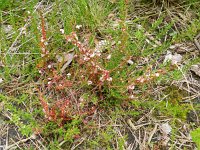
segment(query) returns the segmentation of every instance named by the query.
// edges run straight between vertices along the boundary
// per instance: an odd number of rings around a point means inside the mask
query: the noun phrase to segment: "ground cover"
[[[87,0],[80,0],[74,1],[70,0],[44,1],[39,2],[34,0],[26,1],[2,1],[0,3],[1,15],[0,24],[1,28],[0,57],[0,146],[6,149],[199,149],[199,137],[200,72],[199,42],[200,22],[200,4],[199,0],[177,2],[173,1],[144,1],[112,0],[108,1],[100,0],[93,1]]]

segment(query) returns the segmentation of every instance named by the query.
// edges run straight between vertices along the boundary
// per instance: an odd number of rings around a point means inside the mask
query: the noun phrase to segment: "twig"
[[[8,150],[16,146],[17,145],[22,144],[20,143],[24,143],[31,139],[35,139],[35,135],[33,135],[25,139],[23,139],[11,145],[5,147],[5,150]]]
[[[76,145],[71,148],[71,150],[75,150],[80,144],[82,144],[85,139],[86,138],[82,138],[80,142]]]
[[[156,132],[158,125],[159,124],[155,124],[155,126],[149,137],[148,142],[149,145],[151,141],[153,136]]]
[[[136,126],[134,125],[130,119],[128,119],[127,122],[128,124],[134,131],[137,130]]]

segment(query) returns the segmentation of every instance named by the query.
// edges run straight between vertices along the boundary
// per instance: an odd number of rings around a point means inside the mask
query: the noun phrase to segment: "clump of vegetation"
[[[199,141],[200,137],[199,134],[200,136],[200,129],[198,128],[194,130],[191,132],[191,134],[192,138],[195,143],[196,143],[198,148],[200,148],[200,139]]]

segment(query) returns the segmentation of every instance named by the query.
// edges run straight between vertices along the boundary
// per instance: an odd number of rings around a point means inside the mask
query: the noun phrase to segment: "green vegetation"
[[[199,103],[193,102],[199,98],[198,91],[190,82],[190,67],[200,61],[197,48],[192,44],[195,37],[200,31],[200,6],[200,2],[196,0],[180,2],[168,1],[140,1],[136,2],[125,0],[67,0],[45,1],[39,2],[35,0],[13,2],[5,0],[0,0],[0,24],[1,30],[0,35],[1,39],[0,46],[0,119],[10,128],[16,127],[20,137],[32,139],[27,142],[21,141],[15,138],[8,143],[12,148],[16,146],[13,141],[18,142],[17,148],[28,149],[127,149],[133,147],[141,149],[193,149],[199,146],[199,123],[198,116]],[[179,53],[183,59],[173,64],[174,60],[164,61],[169,51],[173,54]],[[172,130],[168,133],[162,125],[168,122]],[[190,113],[194,113],[193,121],[189,121]],[[2,130],[2,139],[8,134]],[[192,140],[188,137],[191,130]],[[184,138],[185,142],[180,139]]]
[[[198,128],[194,130],[191,132],[191,134],[193,141],[197,144],[198,150],[200,147],[200,139],[199,141],[200,137],[200,128]]]

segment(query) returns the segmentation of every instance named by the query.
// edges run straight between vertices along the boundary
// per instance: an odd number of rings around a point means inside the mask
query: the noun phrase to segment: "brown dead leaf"
[[[73,51],[69,53],[64,52],[63,55],[56,55],[56,58],[59,63],[63,63],[64,64],[61,69],[62,70],[60,70],[62,74],[64,71],[69,65],[72,61],[74,57],[75,52]]]

